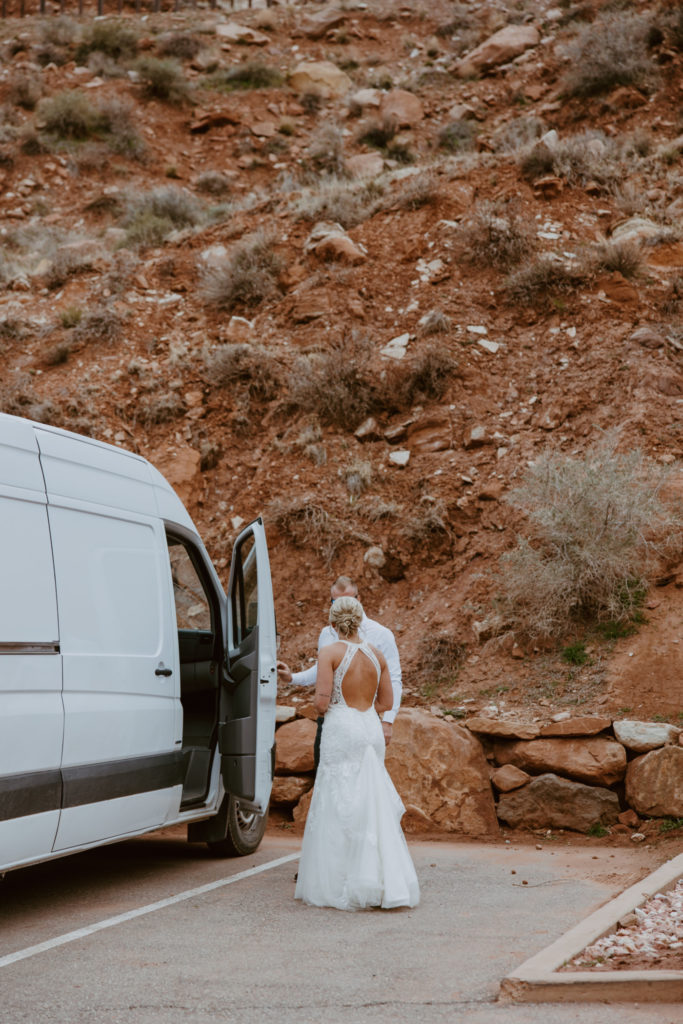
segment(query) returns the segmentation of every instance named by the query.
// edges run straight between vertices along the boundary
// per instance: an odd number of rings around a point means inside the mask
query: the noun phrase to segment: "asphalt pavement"
[[[8,874],[0,887],[0,1024],[272,1024],[461,1024],[681,1024],[681,1006],[643,1005],[511,1005],[497,1002],[500,978],[646,873],[642,851],[574,846],[421,842],[410,843],[422,890],[421,904],[413,910],[344,912],[306,907],[293,900],[296,861],[299,839],[271,832],[253,857],[220,861],[185,843],[178,829]]]

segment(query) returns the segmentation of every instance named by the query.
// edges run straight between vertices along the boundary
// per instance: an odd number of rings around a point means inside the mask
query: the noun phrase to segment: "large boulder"
[[[674,726],[666,723],[643,722],[630,720],[620,720],[613,723],[614,734],[618,741],[628,749],[636,753],[645,753],[672,743],[677,744],[680,730]]]
[[[609,825],[617,821],[620,808],[616,794],[604,788],[590,786],[559,777],[554,774],[543,774],[522,788],[502,795],[497,806],[498,817],[514,828],[525,826],[531,828],[566,828],[586,833],[595,824]]]
[[[297,803],[303,795],[311,789],[314,781],[312,776],[293,776],[277,776],[273,779],[273,783],[271,793],[271,803],[275,805],[292,805]]]
[[[475,74],[488,71],[519,56],[531,47],[537,46],[540,41],[539,31],[535,27],[528,25],[508,25],[494,34],[465,56],[456,67],[457,73],[462,77],[469,77]]]
[[[395,723],[392,738],[386,752],[386,766],[408,812],[405,821],[406,830],[413,830],[421,822],[431,822],[433,826],[445,831],[469,835],[484,835],[497,832],[498,828],[486,761],[480,744],[466,729],[443,721],[419,709],[401,709]]]
[[[315,94],[327,99],[332,98],[339,98],[345,95],[352,86],[351,80],[337,65],[327,61],[318,61],[316,62],[302,62],[296,66],[289,79],[289,85],[297,94]]]
[[[641,816],[667,817],[678,818],[683,817],[683,747],[668,745],[636,758],[629,764],[626,775],[626,801]]]
[[[590,784],[608,786],[622,779],[626,769],[626,753],[624,747],[612,739],[600,737],[590,737],[585,739],[575,738],[562,739],[552,738],[513,742],[508,744],[498,741],[494,745],[495,760],[499,764],[512,764],[534,774],[549,772]]]
[[[612,719],[599,716],[581,716],[551,723],[541,728],[541,737],[558,737],[567,736],[572,737],[597,735],[610,727]]]
[[[480,716],[476,716],[466,720],[464,724],[471,732],[488,736],[510,739],[528,740],[536,738],[539,734],[539,727],[532,723],[526,723],[508,720],[502,720]]]
[[[276,758],[275,771],[277,775],[295,775],[314,770],[314,745],[317,728],[316,723],[306,718],[283,724],[276,732]]]
[[[392,123],[399,128],[409,128],[423,119],[424,115],[424,110],[422,102],[414,93],[400,89],[392,89],[381,97],[379,112],[381,118]]]

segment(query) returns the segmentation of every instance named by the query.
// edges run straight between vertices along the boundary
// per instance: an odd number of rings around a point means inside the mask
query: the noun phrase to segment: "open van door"
[[[263,522],[260,518],[247,526],[239,535],[234,545],[229,586],[226,628],[226,660],[219,728],[219,746],[222,776],[226,792],[238,806],[238,824],[245,833],[255,829],[261,818],[264,827],[271,789],[274,764],[274,743],[277,683],[277,667],[276,630],[270,569]]]

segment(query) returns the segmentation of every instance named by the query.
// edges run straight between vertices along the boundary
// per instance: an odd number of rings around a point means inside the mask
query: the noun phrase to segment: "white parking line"
[[[180,893],[147,905],[103,920],[90,925],[61,935],[22,950],[0,957],[0,968],[8,966],[16,962],[39,954],[126,922],[245,879],[285,864],[299,858],[301,852],[296,852],[238,873]]]

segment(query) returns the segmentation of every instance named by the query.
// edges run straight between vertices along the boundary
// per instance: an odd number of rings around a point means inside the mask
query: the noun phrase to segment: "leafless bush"
[[[527,637],[549,637],[562,634],[578,616],[618,621],[631,617],[641,603],[650,578],[663,559],[680,556],[683,519],[666,490],[671,472],[638,451],[617,452],[617,437],[612,433],[590,448],[581,459],[550,453],[540,457],[528,470],[520,487],[510,493],[507,499],[528,515],[530,538],[520,537],[516,547],[501,558],[498,605],[503,624]]]
[[[226,257],[204,271],[201,284],[201,291],[205,301],[211,305],[229,312],[237,307],[253,308],[276,293],[278,289],[277,281],[281,266],[280,258],[273,252],[273,238],[261,230],[241,240]]]
[[[521,151],[519,159],[521,173],[529,180],[552,173],[564,178],[571,184],[584,185],[590,182],[595,182],[613,190],[624,176],[619,144],[598,130],[589,129],[581,133],[559,140],[550,147],[543,142]]]
[[[247,393],[250,399],[269,401],[277,395],[281,385],[281,370],[275,358],[263,346],[236,343],[222,345],[204,354],[204,366],[207,378],[213,386],[234,388],[238,387]]]
[[[632,278],[637,276],[643,271],[644,263],[640,244],[634,240],[628,239],[624,240],[611,240],[598,243],[588,253],[586,257],[588,267],[593,272],[605,271],[621,273],[625,278]]]
[[[524,115],[513,119],[503,124],[493,133],[492,141],[496,150],[504,152],[514,152],[533,145],[546,132],[546,126],[542,119],[535,115]]]
[[[162,186],[140,195],[132,195],[129,199],[122,223],[127,233],[127,244],[131,246],[159,245],[172,230],[196,225],[202,218],[202,208],[199,201],[189,191],[174,186]]]
[[[323,424],[337,426],[352,431],[369,413],[373,404],[373,388],[369,368],[374,349],[372,342],[366,337],[353,332],[331,342],[325,351],[300,357],[296,362],[289,381],[289,400],[292,406],[316,414]]]
[[[531,254],[535,248],[535,239],[529,227],[528,218],[525,220],[520,213],[501,204],[482,202],[477,205],[472,215],[459,229],[458,238],[466,259],[470,262],[481,267],[492,266],[500,270],[509,270]]]
[[[123,322],[120,316],[113,310],[104,305],[85,315],[74,329],[73,336],[76,341],[88,343],[95,342],[102,342],[108,344],[112,344],[120,340],[123,333]]]
[[[230,179],[219,171],[210,169],[201,173],[198,177],[196,183],[197,190],[204,193],[215,196],[223,196],[231,190],[231,184]]]
[[[448,523],[447,510],[443,502],[439,499],[434,500],[423,497],[419,502],[415,503],[412,508],[401,521],[400,532],[413,546],[422,546],[450,540],[452,535],[451,529]]]
[[[447,333],[451,330],[452,324],[451,318],[438,309],[431,310],[420,319],[418,327],[420,336],[429,336]]]
[[[184,75],[181,66],[173,59],[160,60],[154,57],[147,56],[142,58],[137,62],[136,69],[145,95],[149,98],[157,99],[172,104],[181,104],[188,100],[191,89],[190,84]]]
[[[28,110],[34,110],[42,95],[42,82],[40,76],[34,73],[30,74],[25,71],[21,70],[14,73],[8,81],[7,100],[12,104]]]
[[[314,134],[307,148],[307,158],[314,170],[319,174],[332,175],[343,178],[345,174],[344,153],[344,137],[341,128],[336,123],[328,122],[322,125]]]
[[[450,153],[461,153],[474,148],[478,131],[476,123],[468,120],[459,120],[448,124],[439,130],[438,143],[440,149]]]
[[[508,277],[505,282],[505,290],[509,298],[513,301],[529,305],[546,304],[557,300],[561,297],[570,294],[587,281],[589,275],[585,266],[578,265],[570,265],[546,255],[542,255]]]
[[[572,96],[591,96],[604,93],[617,86],[651,87],[656,77],[656,68],[648,48],[648,37],[651,26],[651,17],[633,12],[614,12],[605,16],[582,29],[576,41],[570,49],[570,67],[562,79],[561,86],[566,94]]]
[[[419,642],[417,651],[416,664],[417,672],[421,678],[426,678],[438,686],[452,682],[456,679],[467,653],[466,647],[454,639],[451,634],[440,632],[428,632]]]
[[[270,502],[266,511],[266,520],[271,523],[297,547],[315,551],[329,567],[342,547],[352,541],[361,539],[368,543],[368,538],[352,529],[347,522],[316,501],[315,496],[311,494],[302,494],[286,498],[277,498]]]
[[[350,464],[339,471],[343,478],[349,494],[353,497],[357,497],[363,493],[370,485],[372,481],[372,466],[369,461],[361,459],[354,459]]]
[[[310,221],[325,220],[338,223],[345,228],[351,228],[361,223],[373,215],[378,208],[378,202],[383,193],[383,188],[372,182],[359,184],[333,177],[324,178],[313,187],[304,189],[299,197],[291,205],[294,216]]]
[[[166,57],[172,57],[182,60],[191,60],[196,57],[202,48],[202,44],[199,37],[191,33],[177,32],[173,32],[161,36],[158,41],[157,48],[160,55]]]
[[[387,384],[386,404],[400,409],[412,406],[420,402],[436,400],[444,395],[458,370],[457,360],[442,341],[433,340],[424,344],[419,351],[401,362],[394,372],[388,375]]]
[[[378,201],[378,209],[387,206],[396,207],[406,210],[416,210],[428,205],[436,203],[439,196],[439,183],[437,177],[430,169],[410,176],[401,182],[397,193],[387,196],[384,202]]]
[[[47,287],[52,289],[61,287],[70,275],[92,268],[93,253],[86,250],[81,250],[67,246],[57,250],[53,258],[45,279]]]
[[[136,412],[136,418],[143,426],[148,427],[158,424],[167,423],[183,415],[185,411],[185,406],[181,396],[171,390],[170,392],[155,392],[142,395],[137,403]]]

